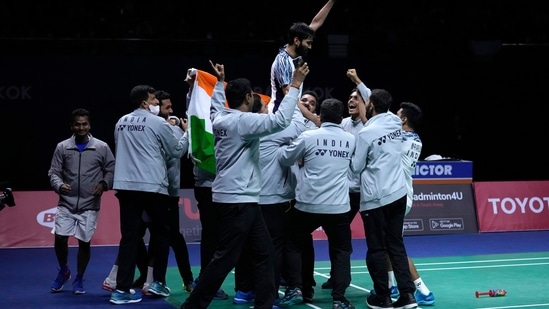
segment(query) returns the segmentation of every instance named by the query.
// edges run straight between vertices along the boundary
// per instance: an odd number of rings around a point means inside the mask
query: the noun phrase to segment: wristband
[[[299,86],[296,86],[292,84],[290,86],[297,89],[301,89],[300,88]]]

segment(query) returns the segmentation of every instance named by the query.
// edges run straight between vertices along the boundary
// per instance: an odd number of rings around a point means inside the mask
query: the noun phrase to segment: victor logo
[[[417,165],[414,172],[414,175],[420,175],[425,176],[429,175],[434,176],[432,175],[441,176],[443,175],[450,176],[452,175],[452,165],[438,164],[434,165]]]

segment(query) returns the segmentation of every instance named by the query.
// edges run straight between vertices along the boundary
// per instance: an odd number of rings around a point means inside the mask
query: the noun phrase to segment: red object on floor
[[[486,292],[480,292],[476,291],[475,294],[475,295],[477,298],[482,295],[488,295],[491,297],[505,296],[507,293],[505,290],[501,289],[495,290],[497,289],[493,289]]]

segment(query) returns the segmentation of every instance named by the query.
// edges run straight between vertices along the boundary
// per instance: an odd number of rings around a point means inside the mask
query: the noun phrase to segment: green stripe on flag
[[[191,149],[193,157],[200,161],[195,162],[196,166],[215,175],[216,171],[216,165],[214,149],[214,139],[213,134],[207,132],[206,127],[205,120],[201,119],[196,116],[191,115],[190,123],[191,125]]]

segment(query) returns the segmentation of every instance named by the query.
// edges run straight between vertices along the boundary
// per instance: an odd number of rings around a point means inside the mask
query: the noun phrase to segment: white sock
[[[418,279],[414,280],[414,284],[415,284],[417,291],[418,289],[420,293],[424,295],[428,295],[430,292],[430,291],[426,285],[425,285],[420,276]]]
[[[118,265],[113,265],[113,266],[109,274],[107,279],[108,279],[112,282],[116,282],[117,277]]]
[[[154,281],[153,274],[153,267],[149,266],[147,270],[147,276],[146,281],[145,283],[150,285]]]
[[[388,271],[388,287],[391,288],[393,286],[397,286],[394,275],[394,272],[392,271]]]

